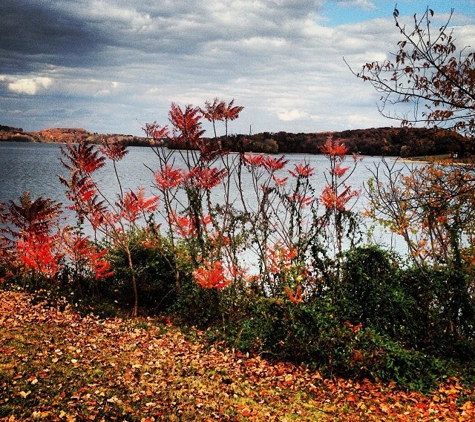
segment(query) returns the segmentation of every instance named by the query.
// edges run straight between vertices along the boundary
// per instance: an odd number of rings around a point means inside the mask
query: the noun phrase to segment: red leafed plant
[[[205,190],[214,188],[222,183],[222,179],[227,175],[227,169],[221,169],[205,167],[198,167],[193,168],[187,176],[188,183]]]
[[[303,296],[302,283],[306,275],[306,266],[298,255],[298,249],[295,247],[288,248],[278,242],[273,248],[269,248],[268,253],[268,268],[270,272],[270,282],[274,291],[278,291],[280,286],[284,286],[284,292],[289,300],[294,303],[298,304],[303,302]]]
[[[177,188],[180,184],[184,182],[185,178],[185,173],[183,169],[173,169],[170,164],[167,163],[162,169],[158,170],[155,174],[155,180],[159,188],[163,190],[169,190],[175,188]]]
[[[173,102],[169,114],[169,118],[172,128],[166,135],[167,146],[176,150],[172,152],[164,147],[157,136],[163,136],[163,130],[156,124],[145,125],[144,132],[153,139],[154,151],[158,159],[159,169],[154,172],[155,186],[160,194],[162,205],[158,212],[166,222],[169,237],[174,248],[178,247],[177,242],[184,242],[187,246],[193,266],[197,268],[207,261],[213,262],[219,259],[223,249],[210,247],[210,238],[214,242],[229,238],[226,232],[230,216],[216,212],[211,193],[217,186],[224,188],[226,200],[229,196],[231,176],[229,172],[228,152],[223,149],[220,140],[203,138],[202,119],[207,119],[213,123],[216,132],[215,122],[232,120],[237,117],[242,107],[234,107],[232,101],[228,104],[216,99],[213,103],[206,102],[204,110],[190,105],[182,108]],[[181,158],[183,168],[175,167],[175,160],[177,155]],[[180,272],[176,269],[178,281]]]
[[[60,261],[62,256],[57,249],[57,244],[52,237],[45,237],[40,240],[40,239],[33,235],[29,236],[26,236],[25,239],[18,239],[16,243],[15,251],[22,264],[25,273],[32,273],[48,279],[54,279],[60,267]]]
[[[228,133],[228,122],[237,119],[239,115],[244,108],[241,106],[234,106],[234,100],[232,100],[228,103],[217,98],[215,98],[213,102],[207,101],[205,103],[205,107],[200,109],[201,112],[204,118],[209,121],[213,124],[214,135],[217,139],[216,124],[217,121],[223,121],[225,125],[225,137]]]
[[[296,304],[299,304],[303,302],[302,292],[302,288],[301,284],[296,285],[295,294],[289,286],[285,286],[285,292],[287,296],[290,301]]]
[[[118,170],[117,163],[127,155],[127,147],[104,140],[99,148],[85,144],[83,140],[77,144],[67,144],[62,150],[64,158],[62,161],[64,166],[70,171],[69,177],[60,177],[61,182],[67,187],[66,196],[73,201],[72,209],[76,211],[79,222],[82,223],[86,220],[90,223],[95,233],[103,236],[115,247],[123,249],[126,253],[131,276],[131,282],[134,295],[134,304],[132,314],[136,317],[138,310],[138,289],[131,248],[130,230],[134,228],[141,217],[145,218],[149,214],[156,210],[158,205],[158,197],[154,196],[147,198],[144,189],[140,186],[136,192],[132,190],[124,192],[122,186]],[[114,202],[106,197],[94,177],[94,172],[105,164],[106,159],[111,160],[119,190],[118,199]],[[95,251],[87,256],[96,271],[96,278],[101,278],[110,274],[110,268],[104,259],[106,251]]]
[[[133,192],[132,190],[128,191],[121,197],[117,203],[120,211],[120,216],[130,223],[137,221],[140,218],[156,210],[158,206],[158,197],[153,197],[145,198],[145,192],[143,187],[139,187],[137,193]]]
[[[111,267],[104,257],[108,250],[98,251],[86,237],[82,236],[80,232],[69,226],[61,225],[62,217],[61,204],[51,200],[40,197],[31,201],[29,193],[25,192],[18,203],[12,201],[3,210],[1,219],[5,225],[0,231],[0,238],[2,242],[2,259],[8,261],[8,265],[11,269],[10,275],[20,275],[30,279],[36,286],[43,280],[57,283],[59,274],[68,268],[81,268],[82,275],[76,270],[74,276],[85,275],[84,271],[90,274],[97,280],[112,275]],[[89,161],[87,166],[89,172],[92,168]]]
[[[191,148],[193,149],[203,147],[203,142],[202,135],[204,134],[204,130],[202,129],[201,120],[202,116],[198,107],[193,107],[189,104],[183,111],[177,104],[172,103],[169,115],[170,122],[173,126],[173,134],[172,139],[174,144],[181,148],[187,149]]]
[[[333,242],[338,253],[342,252],[343,226],[344,217],[349,213],[350,200],[356,197],[358,192],[346,186],[345,182],[351,174],[350,167],[342,166],[349,148],[329,137],[321,151],[330,159],[327,186],[319,198],[312,186],[312,179],[315,175],[315,168],[307,163],[294,164],[291,169],[286,169],[288,162],[285,156],[247,153],[231,154],[221,146],[221,138],[217,138],[217,122],[224,122],[227,130],[227,122],[238,117],[243,108],[217,99],[205,102],[203,109],[189,105],[183,108],[173,103],[169,113],[169,120],[173,129],[169,132],[155,123],[147,125],[144,129],[148,136],[154,139],[157,146],[154,150],[158,158],[159,168],[155,173],[155,187],[159,190],[163,205],[159,211],[167,224],[169,237],[175,249],[179,241],[185,243],[193,267],[210,271],[208,263],[219,262],[226,254],[226,262],[241,263],[242,251],[249,251],[256,256],[260,268],[259,287],[263,292],[281,296],[287,282],[273,276],[269,252],[275,244],[280,244],[288,250],[295,250],[295,257],[292,261],[292,277],[303,277],[312,258],[314,244],[323,236],[327,242]],[[215,139],[203,139],[202,117],[212,123]],[[224,190],[223,202],[219,203],[211,191],[218,186]],[[252,190],[252,199],[248,188],[243,195],[243,177],[249,177],[246,181]],[[163,146],[164,135],[168,142],[167,147],[176,148],[173,152]],[[182,159],[182,168],[176,167],[176,156]],[[318,204],[323,204],[324,216],[318,209]],[[290,286],[297,287],[298,283],[292,282]]]
[[[292,176],[298,178],[296,177],[308,178],[314,175],[315,171],[316,170],[307,163],[298,163],[294,165],[294,170],[289,170],[289,172]]]
[[[322,153],[327,157],[330,162],[330,167],[326,176],[327,184],[319,197],[326,210],[327,218],[333,222],[334,233],[330,236],[335,240],[334,250],[339,256],[342,252],[343,248],[344,222],[345,218],[350,218],[354,217],[350,209],[350,201],[360,195],[360,191],[351,188],[346,183],[356,168],[357,163],[359,159],[358,155],[353,155],[354,164],[350,171],[350,166],[343,167],[343,162],[347,156],[348,148],[339,140],[335,140],[330,136],[321,148]]]
[[[35,200],[31,200],[29,192],[25,192],[20,198],[19,203],[12,201],[3,208],[2,217],[5,225],[0,228],[0,240],[2,244],[2,255],[7,261],[9,267],[14,269],[17,274],[29,276],[36,285],[42,279],[54,279],[60,267],[64,254],[61,248],[61,229],[60,224],[61,218],[61,204],[49,199],[40,197]]]
[[[194,279],[202,288],[209,289],[215,288],[216,289],[221,289],[227,286],[232,283],[232,278],[226,276],[226,270],[223,266],[222,261],[216,261],[212,264],[205,262],[203,267],[197,268],[193,273]]]
[[[68,230],[63,235],[63,242],[64,248],[67,253],[70,260],[70,265],[73,269],[73,279],[83,278],[87,278],[91,272],[95,280],[98,280],[112,276],[113,272],[111,268],[111,264],[106,260],[107,249],[100,250],[90,241],[89,236],[85,236],[78,230]]]

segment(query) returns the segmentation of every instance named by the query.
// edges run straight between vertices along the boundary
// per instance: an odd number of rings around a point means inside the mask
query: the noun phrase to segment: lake
[[[60,182],[58,177],[59,173],[67,177],[68,171],[61,165],[61,146],[56,144],[0,142],[0,202],[17,201],[25,191],[29,191],[33,200],[40,196],[68,204],[65,194],[65,188]],[[153,175],[150,169],[158,170],[158,159],[149,147],[130,147],[129,152],[122,161],[118,162],[118,169],[124,189],[136,189],[140,184],[151,194],[151,186],[154,180]],[[286,169],[292,169],[294,164],[300,162],[306,162],[315,168],[315,173],[311,178],[311,182],[319,196],[326,183],[324,174],[329,165],[328,159],[323,155],[297,154],[286,154],[285,158],[289,161]],[[371,171],[382,162],[382,158],[366,156],[360,163],[348,182],[353,188],[360,188],[372,176]],[[97,172],[97,177],[107,196],[115,201],[119,189],[110,167],[105,167]],[[393,244],[394,240],[381,232],[381,238],[376,241],[388,244]],[[356,207],[362,209],[366,202],[364,196],[359,198]],[[407,165],[397,161],[395,169],[403,172]],[[215,196],[223,196],[217,187],[214,192]],[[180,162],[180,154],[176,153],[178,167]],[[351,165],[353,159],[349,156],[346,161]],[[244,186],[246,190],[246,179],[244,179]]]

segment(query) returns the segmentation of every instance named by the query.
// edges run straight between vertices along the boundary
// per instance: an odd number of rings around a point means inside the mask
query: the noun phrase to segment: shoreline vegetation
[[[249,135],[237,134],[216,138],[223,148],[233,151],[251,151],[261,153],[275,154],[296,153],[319,154],[329,135],[347,145],[349,154],[357,153],[361,155],[384,156],[395,156],[414,161],[428,162],[434,157],[449,158],[456,156],[460,159],[473,155],[475,151],[474,143],[471,139],[449,130],[433,128],[429,129],[425,128],[382,127],[378,128],[347,130],[338,132],[299,133],[275,132],[265,132]],[[103,134],[93,133],[81,128],[58,128],[42,130],[38,132],[26,132],[21,128],[0,125],[0,141],[44,143],[56,143],[60,144],[83,141],[88,143],[99,144],[105,140],[127,146],[151,146],[150,138],[121,134]],[[165,145],[172,149],[180,149],[180,145],[174,145],[172,141],[168,141]]]
[[[58,176],[69,204],[24,193],[18,200],[0,204],[0,287],[5,291],[31,294],[30,298],[0,298],[0,388],[0,419],[99,420],[326,420],[474,420],[475,357],[475,205],[473,167],[433,162],[401,172],[385,160],[373,170],[364,193],[368,202],[364,212],[355,212],[352,205],[363,193],[349,180],[363,155],[377,155],[362,148],[370,145],[368,129],[359,144],[349,142],[349,133],[324,134],[326,141],[320,146],[313,135],[269,134],[205,138],[201,120],[227,123],[237,118],[242,108],[216,99],[205,108],[171,106],[168,119],[173,129],[154,123],[145,126],[158,165],[152,169],[150,197],[142,186],[124,190],[120,161],[130,152],[121,140],[98,135],[101,142],[97,147],[86,138],[87,131],[70,129],[43,132],[51,142],[61,142],[63,174]],[[439,152],[442,144],[463,159],[470,141],[447,143],[448,131],[385,128],[384,156],[419,157]],[[289,162],[284,154],[306,152],[305,146],[317,147],[327,160],[323,177],[326,183],[318,188],[311,183],[316,170],[307,162]],[[401,237],[409,248],[407,258],[367,237],[378,225]],[[106,166],[115,180],[116,194],[108,194],[112,185],[97,172]],[[63,224],[64,206],[76,214],[76,225]],[[245,253],[255,253],[259,271],[250,272]],[[272,144],[277,149],[261,154],[246,151]],[[84,232],[86,222],[94,229],[93,237]],[[215,195],[217,186],[224,190],[224,195]],[[382,141],[373,142],[380,152]],[[184,161],[177,167],[176,154]],[[409,138],[416,133],[426,137]]]

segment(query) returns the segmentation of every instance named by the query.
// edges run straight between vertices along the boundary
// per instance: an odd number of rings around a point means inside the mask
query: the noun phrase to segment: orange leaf
[[[466,401],[462,407],[462,410],[467,411],[472,410],[473,408],[473,403],[471,401],[467,401],[467,403]]]
[[[245,417],[249,417],[251,414],[252,413],[250,409],[246,408],[241,411],[241,415]]]

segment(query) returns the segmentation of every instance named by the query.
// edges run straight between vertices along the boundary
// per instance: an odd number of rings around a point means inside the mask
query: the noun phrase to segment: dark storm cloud
[[[295,26],[289,23],[316,12],[321,1],[309,0],[272,0],[241,2],[166,1],[143,1],[139,2],[123,1],[65,0],[61,1],[17,0],[2,0],[0,7],[1,24],[0,29],[0,69],[5,73],[32,71],[37,65],[44,64],[59,66],[92,66],[114,60],[114,50],[122,52],[129,49],[129,54],[120,56],[122,61],[133,61],[138,53],[179,56],[199,53],[208,44],[219,40],[237,42],[252,37],[286,37],[295,35]]]
[[[367,61],[384,59],[397,40],[392,19],[392,9],[381,19],[359,21],[353,24],[328,26],[320,11],[330,9],[347,13],[380,6],[381,2],[365,0],[0,0],[0,108],[1,124],[38,129],[55,126],[83,127],[96,132],[142,133],[139,121],[166,120],[170,103],[201,105],[204,101],[217,96],[225,100],[235,99],[245,110],[236,125],[242,125],[235,131],[247,131],[251,123],[254,130],[289,131],[329,130],[339,127],[374,126],[380,117],[377,112],[374,92],[355,78],[342,61],[343,55],[356,69]]]
[[[76,16],[63,9],[54,6],[55,2],[41,2],[29,0],[2,0],[0,7],[1,24],[0,29],[0,71],[31,71],[32,67],[42,64],[65,65],[76,65],[93,61],[95,55],[100,47],[102,40],[102,35],[92,27]]]

